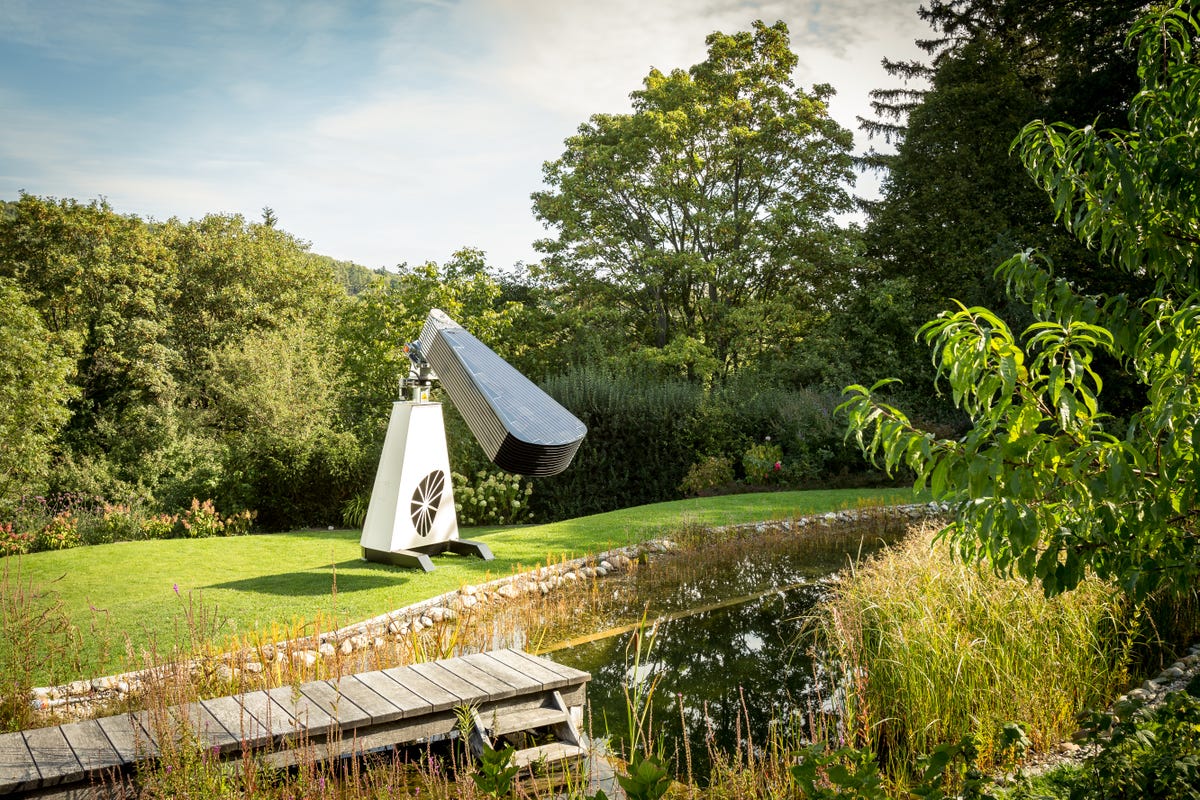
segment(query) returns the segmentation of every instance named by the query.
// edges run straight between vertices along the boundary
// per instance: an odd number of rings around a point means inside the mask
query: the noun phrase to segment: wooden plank
[[[398,744],[408,744],[432,737],[449,735],[457,731],[458,721],[457,715],[452,712],[441,713],[400,720],[362,732],[352,740],[344,740],[343,745],[343,754],[360,753],[373,749]]]
[[[295,723],[297,729],[302,730],[307,737],[322,737],[337,727],[337,721],[317,704],[312,702],[299,690],[290,686],[285,686],[269,690],[267,693],[278,706],[280,711],[287,714]]]
[[[269,743],[272,737],[269,731],[233,697],[226,696],[201,701],[203,706],[233,735],[238,738],[240,744],[243,749],[258,749]]]
[[[448,662],[439,662],[438,666],[477,687],[485,696],[483,701],[491,701],[507,699],[515,696],[519,693],[515,687],[494,674],[483,670],[469,662],[462,659],[456,659]]]
[[[39,785],[41,777],[25,739],[20,732],[0,734],[0,794],[7,794],[35,788]]]
[[[410,670],[457,697],[456,705],[469,705],[486,701],[488,696],[478,687],[447,669],[439,662],[426,662],[409,666]]]
[[[382,674],[392,679],[414,693],[428,704],[428,714],[451,709],[462,702],[462,698],[458,695],[433,682],[410,666],[394,668],[383,670]]]
[[[371,715],[360,708],[338,690],[337,685],[327,681],[317,681],[300,685],[300,691],[308,700],[336,720],[339,727],[344,731],[371,723]]]
[[[570,759],[581,760],[586,756],[586,751],[579,746],[562,742],[555,742],[519,751],[514,754],[513,765],[523,768],[539,764],[549,764]]]
[[[543,689],[542,683],[529,675],[514,668],[493,657],[488,653],[476,653],[462,657],[461,661],[474,666],[486,672],[499,678],[517,689],[518,694],[535,693]]]
[[[246,712],[255,718],[265,733],[273,740],[277,740],[289,734],[302,732],[303,728],[284,708],[273,702],[271,696],[264,691],[254,691],[239,696],[235,698]]]
[[[22,732],[41,776],[41,787],[53,786],[63,782],[71,783],[83,780],[85,775],[82,765],[75,756],[61,729],[57,727],[30,729]]]
[[[485,712],[482,716],[485,726],[494,725],[493,735],[497,736],[522,731],[529,731],[536,728],[562,724],[566,723],[567,713],[557,708],[540,707],[507,711],[497,711],[494,715],[494,720]]]
[[[347,698],[371,717],[371,724],[376,725],[390,722],[399,719],[404,715],[404,711],[396,705],[390,702],[361,681],[354,675],[342,677],[338,682],[331,682],[338,689],[342,696]]]
[[[93,774],[117,768],[123,764],[123,760],[112,745],[97,721],[93,719],[61,725],[61,730],[85,773]]]
[[[531,655],[525,651],[513,649],[509,651],[527,662],[536,664],[557,674],[566,679],[569,684],[584,682],[590,680],[590,674],[558,663],[548,659]]]
[[[382,725],[356,731],[355,736],[329,742],[317,750],[329,758],[363,754],[371,750],[416,742],[433,736],[446,735],[456,730],[457,718],[453,713],[443,713],[398,720]],[[308,755],[303,751],[293,749],[274,752],[265,756],[264,763],[274,768],[284,768],[303,762]]]
[[[241,748],[240,731],[231,731],[200,702],[193,702],[188,704],[170,708],[169,713],[176,727],[175,736],[181,735],[185,730],[192,735],[194,743],[205,750],[216,749],[218,753],[228,753]]]
[[[543,690],[552,690],[567,685],[568,681],[558,673],[543,665],[540,660],[532,661],[521,657],[516,650],[505,650],[489,651],[486,655],[495,660],[527,675],[533,680],[539,681]]]
[[[406,718],[432,712],[434,708],[430,702],[382,672],[376,671],[355,675],[357,679],[383,697],[389,702],[402,710],[402,718]]]
[[[122,715],[100,718],[97,722],[103,731],[124,765],[129,765],[147,757],[151,757],[157,753],[156,748],[134,714],[127,713]]]

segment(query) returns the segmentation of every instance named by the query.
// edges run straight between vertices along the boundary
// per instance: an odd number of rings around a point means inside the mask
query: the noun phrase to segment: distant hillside
[[[391,272],[384,268],[371,269],[353,262],[340,260],[320,254],[311,253],[307,255],[313,263],[323,265],[333,274],[337,282],[346,290],[347,294],[354,296],[365,290],[374,283],[382,281],[388,283],[394,283],[398,278],[397,273]]]

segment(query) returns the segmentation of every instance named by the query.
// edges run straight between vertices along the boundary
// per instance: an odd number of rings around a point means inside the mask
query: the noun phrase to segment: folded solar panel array
[[[419,340],[422,354],[436,373],[444,389],[493,463],[508,472],[537,477],[556,475],[567,468],[586,433],[586,426],[541,389],[440,310],[434,309],[428,316]]]

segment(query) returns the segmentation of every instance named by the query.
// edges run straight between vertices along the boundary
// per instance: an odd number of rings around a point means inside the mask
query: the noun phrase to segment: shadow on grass
[[[317,569],[260,576],[214,584],[206,588],[221,589],[284,596],[318,596],[331,594],[334,586],[335,572],[327,567]],[[336,588],[338,593],[346,593],[390,587],[400,587],[423,573],[365,562],[355,559],[331,565],[336,569]]]

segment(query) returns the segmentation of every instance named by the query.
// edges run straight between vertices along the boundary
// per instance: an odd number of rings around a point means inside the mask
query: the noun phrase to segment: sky
[[[548,234],[531,210],[530,194],[542,188],[541,165],[562,155],[564,140],[594,113],[627,113],[630,96],[653,67],[666,72],[704,61],[707,34],[748,30],[755,19],[787,22],[799,61],[794,77],[800,87],[831,83],[838,93],[829,104],[832,118],[853,131],[857,151],[871,145],[854,121],[869,114],[869,90],[896,84],[879,62],[919,56],[913,42],[929,33],[915,13],[920,0],[254,0],[0,0],[0,199],[15,200],[21,193],[86,201],[104,197],[116,211],[156,220],[236,213],[257,221],[270,206],[281,228],[310,243],[312,251],[373,268],[446,260],[462,246],[481,249],[495,268],[538,260],[532,242]],[[877,183],[866,175],[858,190],[870,196]]]

